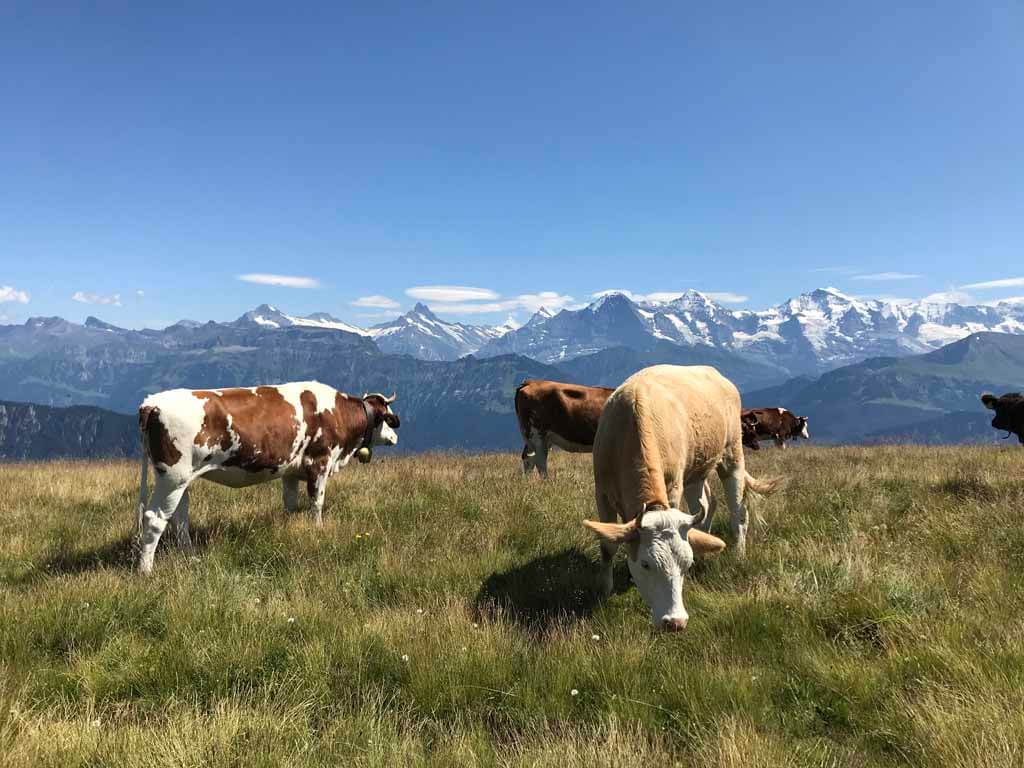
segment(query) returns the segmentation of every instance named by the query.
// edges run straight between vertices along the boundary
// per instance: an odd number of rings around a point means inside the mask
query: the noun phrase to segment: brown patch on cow
[[[527,380],[518,387],[515,394],[515,411],[524,440],[528,440],[533,429],[542,434],[551,432],[572,443],[592,447],[601,415],[607,400],[615,389],[603,387],[594,387],[541,380]]]
[[[236,434],[239,444],[234,455],[223,462],[223,466],[236,467],[255,472],[272,470],[291,461],[293,457],[292,450],[298,434],[295,410],[276,387],[263,386],[255,389],[231,388],[220,391],[195,391],[192,395],[204,401],[204,422],[194,441],[196,445],[224,450],[232,448]]]
[[[151,406],[145,406],[139,409],[139,421],[140,431],[145,437],[147,451],[156,471],[161,474],[165,472],[159,465],[172,466],[180,460],[182,455],[173,442],[165,426],[160,419],[160,413],[158,408]]]
[[[340,448],[343,456],[355,451],[362,439],[366,424],[365,413],[360,400],[347,397],[343,394],[337,393],[332,407],[316,412],[317,405],[314,397],[303,399],[304,412],[308,433],[311,439],[305,451],[308,477],[314,477],[323,471],[329,458],[332,448]]]

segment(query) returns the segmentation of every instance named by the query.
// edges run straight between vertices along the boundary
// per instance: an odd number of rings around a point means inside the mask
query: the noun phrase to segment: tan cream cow
[[[601,539],[604,589],[609,593],[612,585],[612,558],[620,543],[627,546],[629,572],[652,612],[654,622],[666,630],[684,629],[688,618],[682,599],[682,584],[696,553],[714,553],[726,548],[722,540],[709,534],[713,510],[702,510],[701,499],[707,478],[716,471],[724,486],[738,556],[744,556],[747,519],[744,499],[747,489],[770,494],[778,481],[757,481],[745,471],[739,394],[735,386],[712,367],[659,365],[644,369],[631,377],[608,399],[598,427],[593,454],[597,509],[601,522],[584,521]],[[688,512],[682,512],[679,505],[685,496]]]

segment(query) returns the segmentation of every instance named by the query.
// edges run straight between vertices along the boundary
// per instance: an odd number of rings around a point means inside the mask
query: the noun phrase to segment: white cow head
[[[398,396],[393,394],[390,398],[378,393],[364,395],[362,399],[373,408],[378,421],[374,428],[371,443],[372,445],[395,446],[398,442],[398,436],[395,430],[399,428],[400,422],[398,415],[392,411],[391,405]]]
[[[640,515],[628,523],[602,523],[587,520],[583,523],[605,541],[615,544],[626,544],[628,566],[634,582],[652,613],[652,619],[656,626],[669,631],[684,629],[689,618],[682,601],[682,589],[685,576],[693,564],[695,554],[714,554],[722,551],[726,545],[724,541],[693,527],[695,517],[674,508],[647,511],[646,504]]]

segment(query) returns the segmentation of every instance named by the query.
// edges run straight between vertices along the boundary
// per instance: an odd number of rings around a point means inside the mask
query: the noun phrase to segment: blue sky
[[[124,326],[163,326],[180,318],[229,319],[264,301],[298,314],[321,310],[366,325],[424,298],[448,317],[484,323],[525,316],[538,304],[572,306],[607,288],[647,295],[697,288],[735,301],[731,306],[761,308],[818,286],[833,284],[851,294],[915,297],[954,290],[982,302],[1024,293],[1024,10],[1020,2],[942,2],[914,4],[607,3],[426,4],[337,3],[285,5],[185,3],[154,11],[142,4],[7,3],[0,12],[0,322],[57,314],[78,321],[90,313]],[[289,286],[239,280],[243,275],[287,276]],[[474,292],[429,291],[428,286],[463,286]]]

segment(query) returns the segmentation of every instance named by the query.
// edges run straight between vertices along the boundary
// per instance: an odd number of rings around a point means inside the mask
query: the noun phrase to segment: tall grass
[[[501,765],[921,766],[1024,765],[1024,527],[1024,451],[985,448],[803,448],[755,454],[752,472],[788,476],[785,489],[756,503],[746,562],[728,552],[695,568],[684,589],[690,628],[676,635],[658,634],[620,559],[612,598],[596,600],[597,548],[579,522],[594,513],[590,458],[556,454],[549,483],[521,477],[517,455],[409,457],[350,467],[331,482],[321,531],[304,514],[284,515],[278,484],[237,491],[199,482],[191,495],[195,559],[162,543],[152,579],[133,575],[129,540],[138,469],[129,463],[61,463],[0,466],[0,761],[4,766]],[[714,530],[730,541],[722,511]]]

